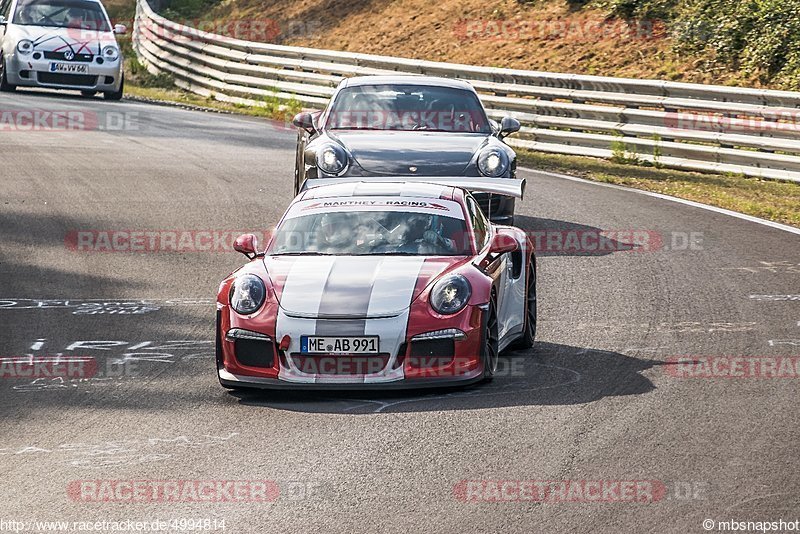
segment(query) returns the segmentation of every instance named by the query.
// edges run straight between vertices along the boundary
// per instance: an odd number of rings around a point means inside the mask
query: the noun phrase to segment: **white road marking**
[[[653,192],[635,189],[619,185],[593,181],[577,177],[564,174],[538,170],[524,167],[517,167],[517,169],[526,172],[588,184],[616,189],[678,203],[726,215],[770,227],[797,235],[800,235],[800,228],[794,227],[725,209],[693,201]]]

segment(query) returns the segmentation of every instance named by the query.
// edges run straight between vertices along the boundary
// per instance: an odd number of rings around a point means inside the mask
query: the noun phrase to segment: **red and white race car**
[[[252,234],[241,235],[234,247],[252,260],[222,281],[217,297],[216,362],[220,383],[227,388],[406,388],[460,384],[491,378],[497,369],[499,352],[512,344],[523,349],[533,345],[536,327],[536,270],[533,246],[522,229],[490,224],[468,190],[522,197],[525,182],[517,179],[421,178],[373,178],[359,183],[348,179],[323,179],[296,197],[280,221],[265,250],[260,250]]]

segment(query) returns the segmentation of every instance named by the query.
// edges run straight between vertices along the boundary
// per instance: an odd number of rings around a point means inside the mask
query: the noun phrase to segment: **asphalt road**
[[[186,242],[181,250],[91,251],[76,237],[121,230],[194,236],[268,230],[291,198],[294,132],[251,118],[30,92],[0,96],[0,287],[0,358],[26,357],[95,358],[99,374],[90,378],[22,378],[5,371],[0,383],[0,531],[16,520],[29,532],[42,531],[28,521],[68,521],[206,519],[229,532],[539,532],[552,533],[703,532],[703,520],[800,520],[800,469],[797,403],[800,381],[787,369],[778,377],[680,377],[674,357],[800,357],[800,236],[750,222],[634,193],[527,172],[527,197],[518,207],[519,226],[557,238],[567,232],[616,235],[612,251],[544,250],[539,258],[539,335],[533,350],[504,354],[500,376],[490,385],[423,393],[357,394],[230,393],[218,387],[213,368],[213,300],[219,281],[245,259],[234,252],[199,250]],[[125,496],[75,492],[89,481],[269,480],[270,502],[157,502],[130,502]],[[570,493],[562,498],[554,489],[542,503],[490,491],[495,480],[562,482]],[[585,481],[648,481],[655,495],[636,503],[613,491],[595,501]],[[24,131],[19,112],[79,112],[72,119],[91,128]],[[646,245],[625,245],[625,231],[648,232]],[[481,481],[465,499],[462,480]]]

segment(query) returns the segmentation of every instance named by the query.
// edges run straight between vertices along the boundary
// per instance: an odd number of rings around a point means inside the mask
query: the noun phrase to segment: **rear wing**
[[[372,176],[368,177],[315,178],[307,179],[300,190],[323,186],[346,183],[421,183],[455,187],[474,192],[490,193],[514,197],[522,200],[526,183],[525,179],[465,177],[397,176]]]

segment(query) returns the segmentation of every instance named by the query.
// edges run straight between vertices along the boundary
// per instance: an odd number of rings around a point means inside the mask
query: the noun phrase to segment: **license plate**
[[[58,73],[81,74],[88,74],[88,64],[63,63],[51,62],[50,65],[50,72]]]
[[[306,354],[375,354],[379,353],[379,336],[345,337],[307,336],[301,336],[301,353]]]

